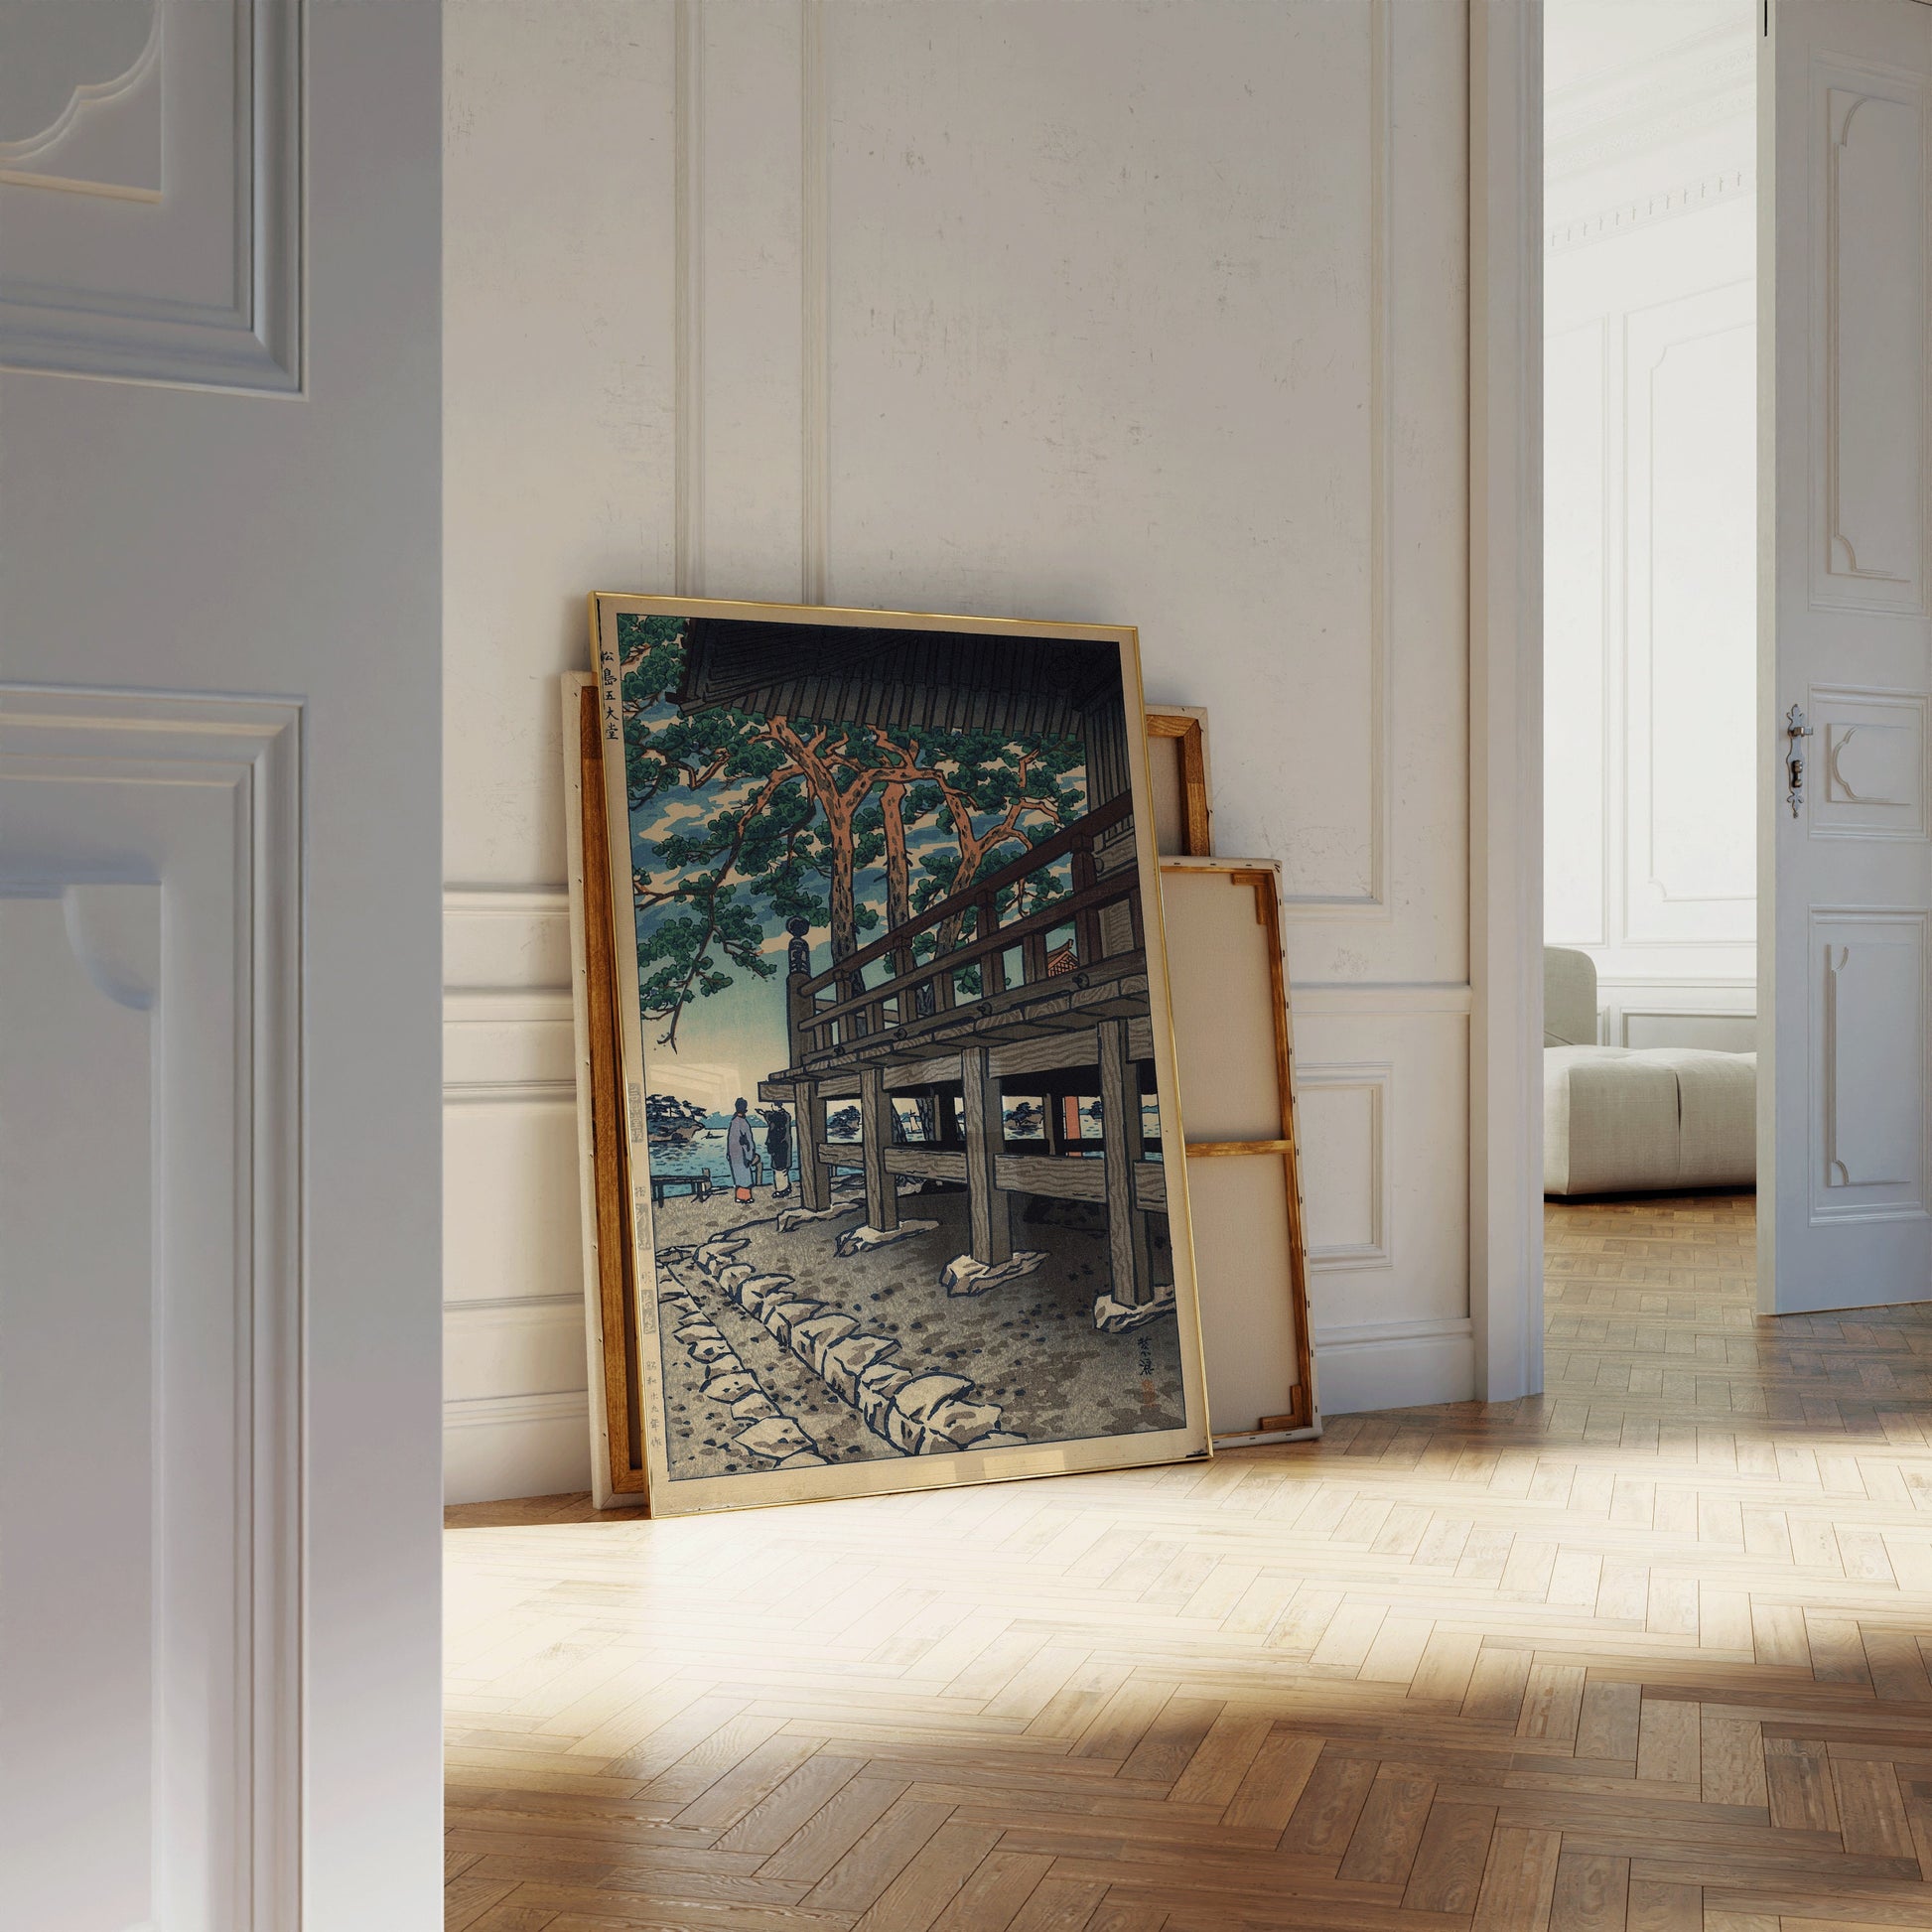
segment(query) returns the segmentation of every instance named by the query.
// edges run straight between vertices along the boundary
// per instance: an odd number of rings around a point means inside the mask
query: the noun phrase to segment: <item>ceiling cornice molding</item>
[[[1545,101],[1545,175],[1554,181],[1582,175],[1755,111],[1756,48],[1751,37],[1728,24],[1687,37],[1638,62],[1550,92]]]
[[[1581,215],[1549,223],[1545,231],[1546,253],[1559,253],[1606,240],[1752,194],[1757,183],[1754,168],[1718,171],[1691,183],[1635,198]]]

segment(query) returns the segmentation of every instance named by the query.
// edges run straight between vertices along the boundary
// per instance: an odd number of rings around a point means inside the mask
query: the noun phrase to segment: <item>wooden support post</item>
[[[965,1047],[960,1054],[964,1104],[965,1159],[972,1258],[987,1265],[998,1265],[1012,1258],[1011,1201],[997,1186],[995,1163],[1004,1143],[1004,1125],[997,1083],[990,1075],[987,1047]]]
[[[1005,949],[995,949],[981,955],[982,993],[988,997],[1006,991]],[[989,897],[978,901],[975,908],[976,939],[991,940],[998,932],[997,905]]]
[[[1155,1298],[1146,1214],[1133,1205],[1133,1168],[1140,1149],[1138,1078],[1128,1054],[1127,1022],[1116,1019],[1099,1022],[1097,1031],[1107,1232],[1112,1294],[1117,1303],[1143,1307]]]
[[[801,1067],[807,1054],[817,1046],[816,1033],[810,1024],[815,1016],[815,996],[808,990],[809,974],[794,972],[787,976],[786,997],[789,1048],[789,1064],[793,1067]]]
[[[1079,966],[1093,967],[1103,956],[1099,910],[1090,906],[1077,913],[1075,921],[1075,948]],[[1087,892],[1098,882],[1091,844],[1076,847],[1071,855],[1071,870],[1073,887],[1076,894]]]
[[[816,1081],[794,1089],[802,1202],[807,1209],[821,1212],[830,1205],[830,1171],[821,1152],[826,1138],[826,1105]]]
[[[898,1226],[896,1187],[885,1162],[892,1135],[890,1106],[883,1067],[871,1066],[859,1070],[863,1153],[868,1224],[884,1232]]]

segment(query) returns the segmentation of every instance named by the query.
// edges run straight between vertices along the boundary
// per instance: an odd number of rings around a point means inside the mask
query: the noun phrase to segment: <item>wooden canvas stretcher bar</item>
[[[1194,1234],[1211,1427],[1219,1448],[1318,1433],[1308,1303],[1306,1219],[1301,1186],[1290,1007],[1282,940],[1280,868],[1277,861],[1164,857],[1161,868],[1190,1187],[1197,1197]]]
[[[647,1491],[637,1370],[637,1295],[627,1222],[631,1193],[626,1142],[618,1120],[619,1066],[614,934],[608,868],[585,857],[604,852],[608,833],[598,701],[594,679],[586,672],[564,677],[562,715],[576,1050],[589,1077],[578,1080],[579,1159],[592,1421],[594,1502],[600,1508],[645,1500]]]
[[[1212,853],[1212,801],[1206,731],[1207,714],[1203,708],[1177,705],[1148,705],[1145,715],[1158,848],[1162,855],[1206,857]]]

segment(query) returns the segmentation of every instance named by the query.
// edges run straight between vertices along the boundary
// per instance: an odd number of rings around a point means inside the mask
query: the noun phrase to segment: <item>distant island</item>
[[[664,1094],[651,1093],[645,1096],[645,1119],[647,1143],[652,1146],[686,1145],[709,1124],[708,1111],[699,1105]]]

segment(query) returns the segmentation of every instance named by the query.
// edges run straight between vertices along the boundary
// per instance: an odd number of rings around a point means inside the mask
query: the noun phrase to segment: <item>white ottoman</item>
[[[1545,1192],[1551,1196],[1751,1185],[1755,1179],[1755,1056],[1695,1049],[1631,1049],[1566,1044],[1545,1048]]]

